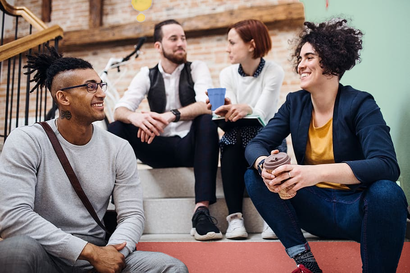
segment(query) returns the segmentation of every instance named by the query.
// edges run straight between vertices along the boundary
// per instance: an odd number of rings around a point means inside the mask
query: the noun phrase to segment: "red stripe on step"
[[[138,250],[164,252],[183,261],[187,266],[190,273],[228,273],[232,272],[239,273],[289,273],[296,268],[294,261],[289,258],[280,242],[142,242],[138,244]],[[347,242],[309,242],[313,253],[321,268],[324,272],[341,273],[357,273],[362,271],[361,268],[360,247],[358,243],[349,241]],[[406,242],[404,246],[397,273],[410,273],[410,242]]]

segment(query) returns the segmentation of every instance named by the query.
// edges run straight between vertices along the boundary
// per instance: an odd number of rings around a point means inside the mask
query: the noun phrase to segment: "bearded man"
[[[207,109],[206,102],[207,97],[206,90],[213,87],[209,70],[205,63],[200,61],[187,62],[187,45],[185,33],[180,23],[174,20],[166,20],[155,25],[154,36],[154,46],[160,56],[160,62],[153,68],[143,67],[133,80],[124,95],[116,105],[114,115],[115,121],[109,125],[109,131],[129,141],[138,159],[144,163],[154,168],[187,167],[193,167],[195,178],[195,207],[192,222],[193,227],[190,233],[198,240],[208,240],[221,239],[222,235],[209,213],[208,206],[216,201],[216,176],[219,154],[217,127],[212,121],[211,111]],[[147,97],[150,108],[149,112],[136,111],[142,100]]]

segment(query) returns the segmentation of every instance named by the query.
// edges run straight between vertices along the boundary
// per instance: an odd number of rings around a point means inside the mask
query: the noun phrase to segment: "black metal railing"
[[[47,113],[53,104],[50,94],[43,88],[37,88],[29,92],[34,84],[30,82],[30,76],[25,74],[28,70],[23,68],[27,60],[26,56],[46,51],[45,45],[51,45],[58,49],[59,40],[62,40],[61,36],[58,36],[45,42],[31,42],[34,46],[27,50],[18,53],[6,59],[2,58],[0,64],[0,147],[14,128],[24,125],[32,124],[39,121],[46,120]],[[16,43],[19,39],[29,36],[33,34],[33,25],[23,20],[21,15],[16,15],[8,12],[1,0],[0,2],[1,22],[0,55],[3,45],[10,43]]]

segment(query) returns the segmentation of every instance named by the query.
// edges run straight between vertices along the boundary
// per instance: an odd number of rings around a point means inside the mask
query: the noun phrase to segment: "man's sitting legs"
[[[220,239],[222,238],[222,234],[216,226],[214,218],[209,214],[208,206],[216,202],[216,175],[218,162],[219,148],[219,138],[217,132],[217,127],[213,121],[212,123],[212,115],[201,115],[194,120],[189,134],[191,143],[194,143],[194,158],[193,162],[195,178],[195,200],[196,206],[195,212],[192,218],[192,223],[193,227],[190,233],[198,240],[209,240]]]
[[[140,141],[137,137],[138,128],[130,124],[126,124],[118,121],[110,124],[109,131],[129,141],[136,155],[143,163],[155,168],[186,167],[194,167],[195,185],[195,203],[197,204],[195,213],[192,219],[193,227],[197,230],[192,233],[199,240],[209,240],[222,238],[222,234],[216,226],[212,218],[209,214],[208,205],[216,202],[216,176],[219,150],[218,141],[217,126],[211,121],[212,115],[201,115],[194,119],[190,131],[185,137],[181,138],[179,136],[165,137],[159,136],[154,138],[153,142],[149,144]]]
[[[48,254],[42,246],[35,240],[27,236],[17,236],[8,238],[0,242],[0,269],[7,269],[7,273],[15,273],[28,272],[32,273],[57,272],[90,272],[92,266],[86,261],[82,260],[78,260],[75,265],[70,265],[58,258]],[[157,272],[180,273],[188,272],[187,267],[179,260],[163,253],[157,252],[135,251],[126,257],[126,266],[122,272]]]
[[[0,269],[7,269],[7,273],[13,273],[28,272],[32,273],[55,272],[67,271],[71,269],[71,267],[60,260],[48,254],[42,246],[35,240],[27,236],[18,236],[5,239],[0,242]],[[90,265],[88,269],[89,271],[92,267]]]

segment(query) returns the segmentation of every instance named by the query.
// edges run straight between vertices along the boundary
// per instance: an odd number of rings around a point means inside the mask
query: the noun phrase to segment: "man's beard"
[[[186,53],[182,56],[179,56],[175,55],[172,53],[169,54],[165,52],[163,48],[162,47],[163,56],[170,61],[174,63],[179,65],[187,62],[187,55],[185,50],[184,52]]]

